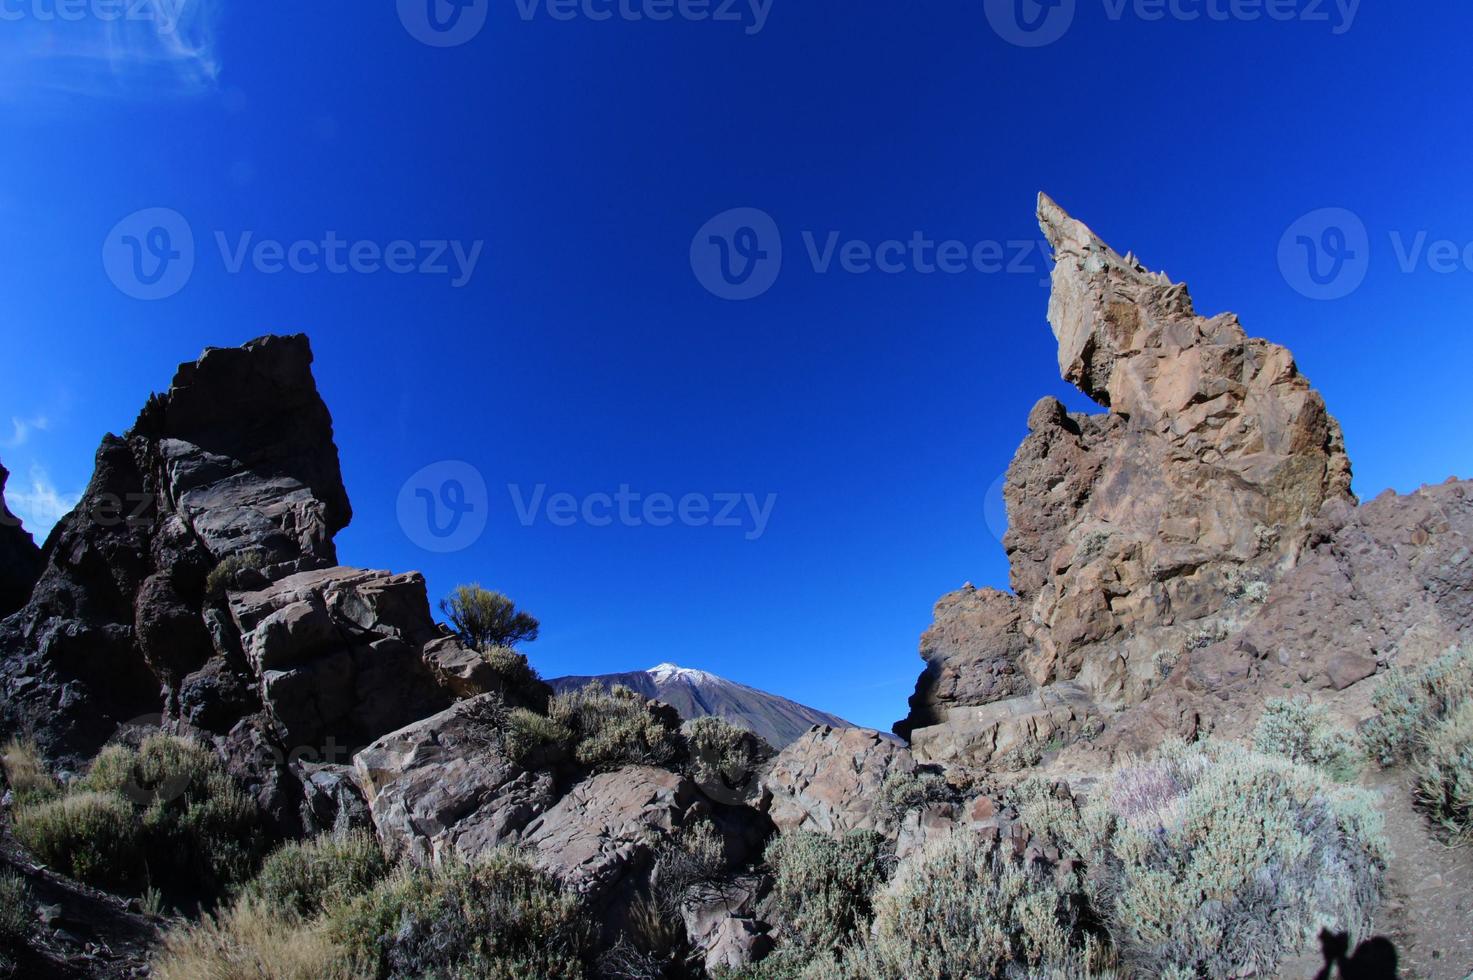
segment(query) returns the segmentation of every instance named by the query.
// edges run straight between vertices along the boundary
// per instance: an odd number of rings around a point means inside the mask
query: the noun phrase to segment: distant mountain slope
[[[558,692],[582,688],[594,681],[606,687],[621,684],[644,696],[672,705],[686,720],[713,715],[748,729],[780,750],[816,724],[839,728],[857,727],[843,719],[784,698],[701,671],[665,663],[649,670],[593,676],[568,676],[547,681]]]

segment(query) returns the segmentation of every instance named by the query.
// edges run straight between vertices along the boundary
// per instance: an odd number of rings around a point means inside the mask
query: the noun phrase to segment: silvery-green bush
[[[1312,947],[1321,928],[1366,936],[1379,901],[1386,857],[1379,816],[1366,791],[1334,785],[1315,769],[1224,742],[1165,745],[1153,759],[1118,767],[1082,810],[1055,798],[1040,784],[1024,784],[1013,800],[1029,827],[1043,828],[1086,862],[1085,894],[1094,912],[1105,925],[1124,965],[1150,975],[1271,975],[1283,958]]]
[[[1325,707],[1313,703],[1303,696],[1292,699],[1272,699],[1267,702],[1255,730],[1253,747],[1260,753],[1280,756],[1324,771],[1339,781],[1350,781],[1359,771],[1362,756],[1353,732],[1334,723]]]
[[[873,926],[869,934],[846,951],[837,966],[812,972],[811,977],[862,980],[881,977],[1103,977],[1112,975],[1113,954],[1107,936],[1088,923],[1087,904],[1076,876],[1007,860],[974,833],[962,829],[940,840],[900,866],[892,883],[876,898]]]
[[[1446,718],[1432,726],[1421,736],[1417,760],[1413,768],[1416,778],[1416,801],[1432,818],[1458,838],[1466,841],[1473,838],[1473,699],[1463,702]]]
[[[610,769],[632,764],[669,765],[684,753],[684,744],[679,732],[680,719],[674,709],[645,699],[628,688],[617,685],[606,691],[595,682],[586,687],[557,695],[549,701],[548,716],[552,722],[572,733],[575,757],[579,763],[594,769]]]
[[[872,831],[852,831],[838,838],[810,831],[791,831],[779,835],[768,845],[764,857],[775,879],[774,894],[779,913],[778,918],[793,944],[811,955],[817,952],[828,954],[844,945],[869,924],[875,890],[886,880],[892,867],[892,848],[886,838]]]
[[[1378,714],[1363,726],[1362,733],[1369,750],[1385,765],[1406,759],[1415,749],[1419,733],[1451,713],[1461,704],[1473,698],[1473,650],[1452,650],[1419,669],[1393,668],[1372,695],[1372,703]]]

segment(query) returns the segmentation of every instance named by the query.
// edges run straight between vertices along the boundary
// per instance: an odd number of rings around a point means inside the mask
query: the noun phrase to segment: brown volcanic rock
[[[367,800],[375,828],[385,847],[424,866],[454,854],[469,860],[499,845],[514,841],[531,819],[550,808],[556,800],[551,774],[524,770],[506,758],[501,739],[502,706],[497,696],[488,694],[460,702],[446,710],[379,739],[354,757],[354,775]]]
[[[990,589],[968,588],[943,596],[934,609],[934,625],[921,636],[920,652],[928,667],[910,700],[911,716],[896,727],[897,734],[908,739],[914,729],[938,723],[946,708],[955,705],[979,705],[1025,693],[1032,688],[1021,665],[1029,645],[1022,633],[1017,597]]]
[[[1063,377],[1110,411],[1103,415],[1070,414],[1052,397],[1038,402],[1004,484],[1010,525],[1005,539],[1015,597],[992,592],[946,596],[922,645],[928,665],[901,731],[914,737],[919,757],[986,765],[1002,743],[1024,750],[1030,740],[1072,737],[1093,715],[1139,704],[1157,687],[1169,662],[1238,629],[1246,612],[1228,599],[1276,578],[1299,560],[1325,505],[1351,505],[1350,468],[1339,427],[1284,348],[1247,336],[1235,316],[1198,317],[1185,287],[1114,251],[1043,195],[1038,216],[1057,258],[1049,311]],[[947,736],[954,717],[958,738]]]
[[[10,473],[0,464],[0,618],[7,616],[24,605],[41,571],[41,553],[31,534],[24,530],[19,519],[5,505],[4,491]]]
[[[1123,714],[1099,742],[1104,749],[1141,750],[1167,733],[1189,735],[1204,731],[1242,737],[1251,731],[1265,700],[1295,689],[1329,701],[1352,722],[1370,716],[1369,697],[1378,670],[1386,666],[1414,667],[1473,640],[1473,482],[1451,480],[1401,497],[1388,491],[1361,507],[1333,506],[1321,517],[1309,554],[1268,592],[1266,601],[1240,632],[1185,656],[1166,684],[1141,705]]]
[[[917,766],[908,748],[872,730],[855,728],[841,729],[816,726],[777,755],[762,781],[768,816],[780,831],[809,830],[837,835],[857,828],[893,832],[878,808],[881,787],[889,774],[913,772]]]
[[[293,574],[258,591],[231,593],[229,608],[267,710],[284,745],[317,746],[332,738],[348,748],[445,708],[450,699],[419,653],[426,642],[441,635],[430,616],[424,580],[418,573],[401,575],[336,566]]]

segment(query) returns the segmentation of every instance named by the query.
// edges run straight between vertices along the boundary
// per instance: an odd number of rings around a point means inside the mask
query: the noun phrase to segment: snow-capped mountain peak
[[[782,697],[731,681],[709,672],[665,662],[647,670],[615,674],[554,678],[548,681],[557,692],[578,689],[590,683],[598,683],[604,686],[623,685],[646,697],[670,704],[687,720],[707,716],[716,716],[751,730],[780,750],[814,725],[853,727],[849,722]]]

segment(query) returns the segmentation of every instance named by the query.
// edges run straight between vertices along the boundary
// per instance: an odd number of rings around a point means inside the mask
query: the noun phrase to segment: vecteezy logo
[[[1363,282],[1369,270],[1370,252],[1369,236],[1365,224],[1355,213],[1343,208],[1324,208],[1302,216],[1287,229],[1279,242],[1278,257],[1281,274],[1291,287],[1308,298],[1320,300],[1340,299],[1355,291]]]
[[[147,808],[158,802],[168,803],[183,796],[190,789],[191,777],[186,773],[168,771],[168,767],[164,767],[164,772],[154,774],[154,778],[138,778],[140,774],[136,769],[127,772],[117,788],[122,795],[140,807]],[[119,734],[129,736],[140,743],[149,734],[162,731],[165,720],[161,714],[146,714],[130,719],[118,727]]]
[[[105,240],[102,253],[104,269],[115,286],[126,295],[140,300],[154,300],[166,298],[179,292],[191,276],[195,261],[194,239],[189,224],[177,211],[165,208],[148,208],[130,214],[115,225]]]
[[[984,523],[995,540],[999,543],[1003,543],[1008,527],[1008,517],[1004,492],[1006,481],[1006,473],[999,475],[990,486],[984,499],[983,508]]]
[[[465,44],[474,38],[484,27],[488,14],[489,0],[397,0],[397,8],[401,22],[412,37],[427,45],[437,47],[451,47]]]
[[[406,536],[419,547],[434,553],[450,553],[470,547],[483,534],[488,518],[488,496],[485,480],[476,468],[462,461],[441,461],[422,468],[404,482],[397,499],[397,518]]]
[[[690,249],[691,267],[698,281],[713,295],[730,300],[747,300],[764,294],[776,280],[782,266],[782,242],[776,223],[766,211],[744,207],[725,211],[706,222],[693,237]]]
[[[1076,13],[1076,0],[984,0],[984,12],[994,31],[1007,42],[1022,47],[1042,47],[1056,42],[1070,29]]]

